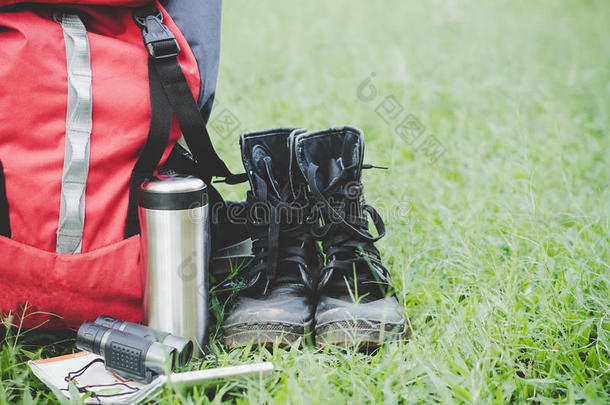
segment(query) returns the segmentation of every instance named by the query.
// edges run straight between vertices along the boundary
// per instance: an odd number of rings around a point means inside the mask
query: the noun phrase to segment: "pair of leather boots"
[[[301,338],[311,338],[317,345],[355,343],[378,345],[386,341],[399,340],[406,332],[405,316],[392,291],[389,272],[381,262],[380,254],[373,244],[385,234],[383,221],[372,207],[365,204],[362,195],[361,171],[372,166],[363,164],[364,135],[358,128],[346,126],[311,132],[301,128],[278,128],[242,134],[240,141],[243,162],[251,188],[247,196],[247,224],[253,243],[253,260],[244,271],[245,277],[236,301],[222,325],[227,348],[250,344],[270,344],[281,338],[282,344],[290,344]],[[369,230],[369,215],[378,232],[374,237]]]

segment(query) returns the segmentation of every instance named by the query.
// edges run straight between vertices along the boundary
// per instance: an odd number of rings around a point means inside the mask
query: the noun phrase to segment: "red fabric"
[[[91,261],[82,254],[67,259],[55,254],[65,142],[66,106],[68,92],[65,45],[61,25],[52,19],[52,8],[33,5],[26,10],[0,12],[0,123],[0,159],[4,167],[12,235],[11,243],[20,244],[24,260],[15,260],[7,243],[0,244],[0,311],[15,310],[26,301],[35,302],[39,311],[52,312],[59,309],[66,325],[72,325],[92,317],[95,311],[83,308],[82,316],[55,303],[57,295],[71,296],[74,309],[86,305],[92,292],[79,299],[74,289],[77,284],[61,278],[98,278],[99,283],[109,289],[108,294],[119,300],[123,288],[130,288],[139,295],[141,286],[119,284],[135,279],[134,274],[141,272],[134,259],[127,260],[124,252],[125,265],[107,267],[104,262],[119,264],[111,251],[104,250],[106,259]],[[85,218],[82,252],[96,255],[98,250],[114,246],[122,240],[126,217],[131,171],[145,143],[150,123],[150,105],[147,62],[148,57],[139,29],[133,22],[130,8],[79,6],[80,15],[87,29],[91,55],[93,122],[90,145],[90,163],[85,196]],[[199,96],[200,82],[196,61],[186,41],[163,9],[165,23],[176,36],[182,51],[178,58],[195,97]],[[139,301],[131,299],[113,304],[118,308],[127,305],[131,310],[120,314],[132,319],[140,318]],[[26,279],[11,276],[25,271],[31,279],[49,278],[45,285],[48,289],[27,288]],[[181,133],[174,118],[169,144],[162,160],[166,159]],[[104,2],[80,1],[84,3],[124,4],[133,2],[108,1]],[[45,251],[44,263],[38,264],[39,251]],[[60,267],[62,263],[71,266],[70,272]]]
[[[77,4],[82,5],[97,5],[120,6],[140,6],[150,2],[150,0],[0,0],[0,7],[20,3],[36,3],[59,4],[71,4],[73,5]]]
[[[101,313],[107,313],[120,318],[136,322],[141,321],[142,278],[140,269],[139,235],[92,252],[78,255],[57,254],[37,249],[0,236],[0,248],[4,264],[0,273],[0,284],[2,292],[0,296],[0,305],[6,317],[10,309],[14,316],[12,324],[26,328],[37,327],[47,328],[77,328],[84,320],[95,320]]]

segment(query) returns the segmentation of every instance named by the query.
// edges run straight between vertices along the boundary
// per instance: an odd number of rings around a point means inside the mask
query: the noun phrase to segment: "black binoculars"
[[[103,356],[106,368],[124,377],[147,383],[151,382],[154,376],[188,364],[193,352],[193,344],[190,340],[163,332],[141,325],[102,315],[94,323],[86,322],[79,328],[76,339],[76,348],[87,351]]]

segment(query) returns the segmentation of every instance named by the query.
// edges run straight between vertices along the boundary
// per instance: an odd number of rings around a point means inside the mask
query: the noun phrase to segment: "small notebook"
[[[29,367],[35,375],[58,395],[62,394],[70,399],[69,380],[71,379],[77,389],[78,393],[85,403],[111,403],[122,404],[140,402],[152,399],[162,391],[164,385],[170,382],[175,388],[187,388],[201,384],[211,384],[225,382],[229,379],[247,375],[260,374],[273,370],[272,363],[266,362],[227,367],[223,367],[157,376],[149,384],[139,383],[132,380],[127,380],[107,370],[104,365],[102,357],[88,352],[83,351],[73,354],[28,362]]]

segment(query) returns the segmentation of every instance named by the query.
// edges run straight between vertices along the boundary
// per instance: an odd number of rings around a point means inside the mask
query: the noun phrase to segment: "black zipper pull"
[[[374,169],[372,168],[379,169],[387,170],[390,168],[387,166],[380,166],[369,164],[363,164],[362,167],[362,169]]]

